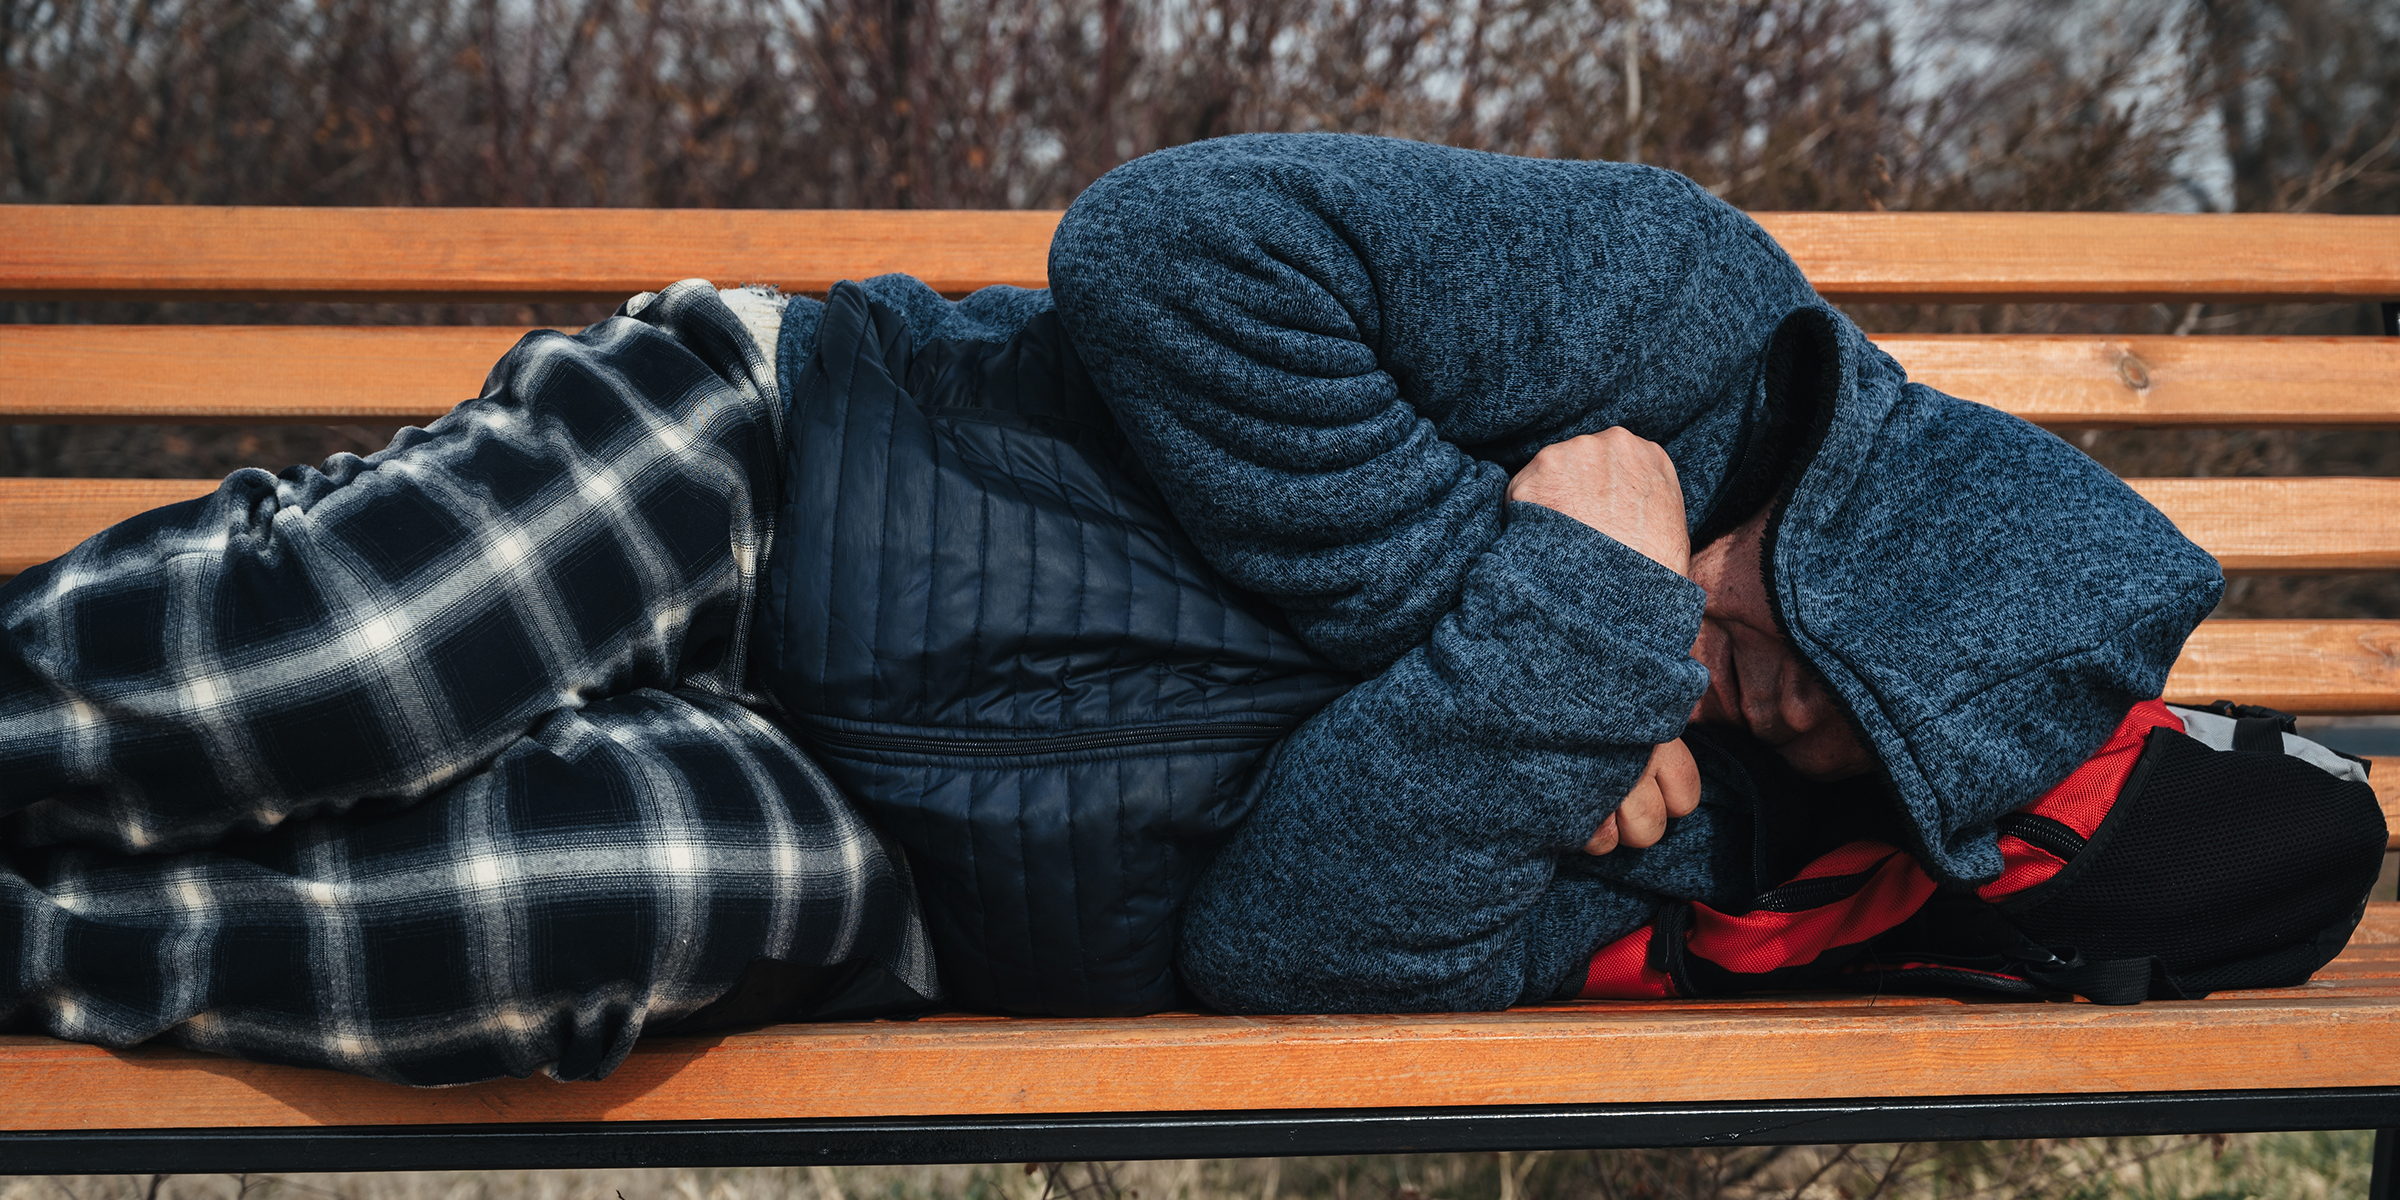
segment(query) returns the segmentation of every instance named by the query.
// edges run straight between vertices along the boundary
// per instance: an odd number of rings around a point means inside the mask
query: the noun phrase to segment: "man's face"
[[[1877,763],[1822,680],[1778,632],[1762,574],[1761,550],[1768,512],[1763,510],[1738,529],[1692,554],[1690,576],[1708,595],[1702,627],[1691,652],[1710,672],[1710,685],[1690,716],[1692,723],[1738,726],[1777,750],[1796,771],[1811,779],[1828,780],[1862,774]]]

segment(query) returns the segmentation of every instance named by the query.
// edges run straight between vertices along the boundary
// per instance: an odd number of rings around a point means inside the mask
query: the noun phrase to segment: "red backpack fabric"
[[[2106,1005],[2198,996],[2227,988],[2295,986],[2337,954],[2355,928],[2385,850],[2385,821],[2363,772],[2291,733],[2287,715],[2224,704],[2191,714],[2222,747],[2191,737],[2183,715],[2154,699],[2137,705],[2089,760],[2041,798],[1999,821],[2000,876],[1971,890],[1944,890],[1902,849],[1856,840],[1822,855],[1736,913],[1697,902],[1668,905],[1651,924],[1594,952],[1579,997],[1621,999],[1713,996],[1763,990],[1964,988],[2020,995],[2072,993]]]

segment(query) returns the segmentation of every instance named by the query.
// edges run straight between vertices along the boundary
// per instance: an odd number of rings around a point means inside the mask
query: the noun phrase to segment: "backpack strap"
[[[1912,918],[1936,892],[1936,885],[1913,858],[1890,845],[1865,841],[1846,844],[1814,860],[1793,879],[1760,895],[1747,909],[1730,913],[1696,902],[1666,905],[1649,925],[1598,949],[1590,960],[1579,998],[1638,999],[1729,994],[1771,987],[1830,986],[1842,981],[1843,969],[1865,952],[1873,939]]]
[[[2086,960],[2079,956],[2063,961],[2051,956],[2049,964],[2022,963],[2018,973],[2053,990],[2084,996],[2094,1004],[2112,1006],[2134,1005],[2173,988],[2155,958]],[[2167,990],[2155,989],[2154,982],[2167,985]]]

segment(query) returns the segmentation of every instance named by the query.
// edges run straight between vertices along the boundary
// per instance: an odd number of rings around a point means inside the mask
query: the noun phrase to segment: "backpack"
[[[2067,993],[2114,1006],[2154,999],[2195,999],[2223,990],[2297,986],[2341,951],[2359,921],[2385,852],[2387,829],[2363,762],[2297,736],[2289,714],[2220,701],[2206,709],[2174,708],[2153,699],[2136,705],[2098,751],[2055,788],[1997,822],[2003,873],[1971,889],[1940,887],[1912,856],[1883,841],[1853,840],[1825,851],[1735,912],[1695,901],[1667,905],[1649,925],[1600,948],[1591,959],[1579,998],[1707,997],[1765,990],[1832,988],[1855,991],[1965,989],[2019,996]]]

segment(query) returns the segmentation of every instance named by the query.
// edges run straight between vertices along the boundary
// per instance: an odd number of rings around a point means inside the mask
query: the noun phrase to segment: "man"
[[[1747,828],[1835,812],[1962,884],[2000,871],[1993,821],[2063,778],[2149,696],[2222,586],[2215,564],[2121,483],[2046,432],[1915,385],[1822,300],[1756,224],[1671,172],[1618,164],[1538,162],[1372,138],[1233,137],[1155,154],[1112,172],[1077,200],[1052,243],[1052,294],[981,294],[955,306],[902,279],[837,288],[813,320],[812,358],[785,353],[795,418],[779,553],[793,582],[761,619],[758,654],[826,769],[910,849],[952,996],[1018,1012],[1142,1011],[1197,998],[1241,1009],[1483,1009],[1566,994],[1583,958],[1675,899],[1752,887]],[[1693,717],[1730,723],[1814,776],[1880,769],[1760,814],[1733,803],[1755,774],[1721,745],[1694,764],[1721,795],[1644,853],[1581,853],[1651,839],[1693,789],[1677,740]]]
[[[1184,977],[1205,1001],[1250,1010],[1488,1009],[1573,994],[1591,950],[1642,924],[1667,899],[1754,889],[1751,844],[1727,830],[1738,812],[1704,806],[1655,847],[1596,858],[1579,852],[1612,811],[1694,716],[1729,720],[1817,776],[1880,767],[1810,801],[1914,854],[1937,880],[1963,886],[2000,873],[1994,821],[2060,781],[2161,685],[2184,639],[2221,593],[2218,567],[2149,505],[2073,448],[2017,419],[1919,386],[1822,301],[1758,226],[1679,176],[1638,167],[1503,159],[1404,143],[1298,138],[1218,141],[1138,160],[1085,192],[1054,243],[1051,279],[1078,351],[1181,522],[1216,567],[1286,609],[1302,638],[1368,678],[1317,713],[1278,749],[1253,812],[1201,880],[1184,921]],[[1726,795],[1749,772],[1718,762]]]
[[[816,763],[907,852],[951,1002],[1030,1012],[1145,1012],[1179,1002],[1174,960],[1200,998],[1234,1008],[1492,1008],[1566,993],[1580,961],[1675,897],[1741,890],[1737,759],[1683,735],[1692,718],[1728,721],[1823,778],[1879,767],[1846,796],[1948,879],[1997,871],[1990,822],[2063,776],[2147,695],[2221,585],[2213,563],[2107,473],[2038,429],[1905,383],[1750,221],[1671,173],[1609,164],[1531,162],[1371,138],[1232,138],[1150,156],[1095,184],[1060,227],[1049,294],[995,288],[955,304],[893,277],[758,315],[774,354],[705,286],[680,284],[573,339],[537,334],[503,362],[483,397],[371,459],[230,480],[217,496],[122,525],[0,593],[0,786],[18,989],[0,1000],[21,1026],[116,1043],[152,1037],[429,1083],[541,1068],[568,1078],[604,1073],[647,1022],[865,1009],[933,996],[899,857],[854,825]],[[598,847],[626,864],[586,879],[571,868]]]

